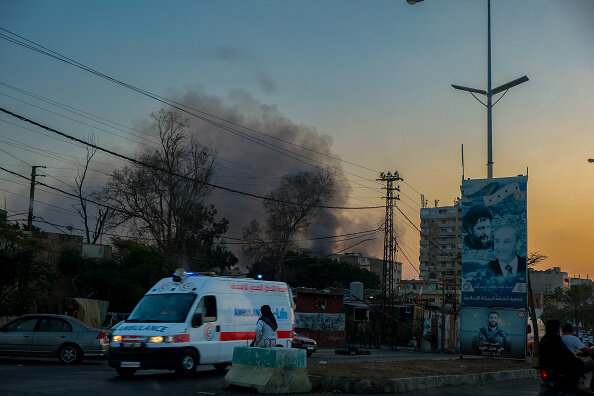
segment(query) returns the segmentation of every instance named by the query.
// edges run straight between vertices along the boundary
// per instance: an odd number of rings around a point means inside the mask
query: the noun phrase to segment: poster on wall
[[[461,187],[462,197],[462,306],[527,307],[527,289],[526,285],[527,267],[527,176],[517,176],[519,177],[464,180]]]
[[[473,307],[463,307],[461,313],[460,345],[462,354],[494,357],[524,359],[526,348],[526,335],[527,317],[525,309],[517,308],[495,308]]]

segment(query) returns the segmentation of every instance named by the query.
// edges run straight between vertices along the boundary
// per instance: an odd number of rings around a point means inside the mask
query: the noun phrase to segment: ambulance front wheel
[[[179,356],[177,361],[175,370],[177,374],[183,376],[191,374],[195,371],[198,363],[197,355],[195,351],[191,349],[186,349]]]

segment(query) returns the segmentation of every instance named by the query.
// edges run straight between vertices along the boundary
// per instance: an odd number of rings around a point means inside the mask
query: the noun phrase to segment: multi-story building
[[[380,279],[380,283],[383,284],[383,259],[375,258],[377,257],[364,256],[360,253],[345,253],[347,254],[335,257],[341,261],[356,265],[377,274]],[[393,269],[393,282],[392,289],[396,290],[398,285],[402,279],[402,262],[395,262]]]
[[[420,275],[423,280],[439,280],[454,281],[460,278],[461,272],[462,218],[462,208],[460,200],[457,200],[453,206],[449,206],[420,209],[421,227],[420,252],[419,258],[420,264]]]
[[[581,286],[583,285],[592,287],[593,283],[592,279],[586,278],[581,278],[581,276],[576,278],[574,277],[570,278],[570,286]]]
[[[542,292],[546,295],[552,293],[555,289],[560,288],[567,291],[571,285],[567,272],[562,272],[560,267],[554,267],[546,270],[537,270],[529,269],[529,273],[532,290]]]

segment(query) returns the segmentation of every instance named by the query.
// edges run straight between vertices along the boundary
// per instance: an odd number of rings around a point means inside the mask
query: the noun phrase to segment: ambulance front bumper
[[[110,367],[117,368],[124,367],[142,369],[174,369],[179,355],[184,348],[182,347],[171,347],[149,348],[143,346],[138,347],[110,347],[108,355],[108,363]]]

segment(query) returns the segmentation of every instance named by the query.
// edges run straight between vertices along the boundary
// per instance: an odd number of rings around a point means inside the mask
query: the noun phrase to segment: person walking
[[[275,347],[276,343],[277,335],[276,331],[278,327],[276,320],[273,314],[269,305],[263,305],[261,308],[261,317],[258,319],[256,327],[256,333],[254,341],[254,346],[259,347]]]

